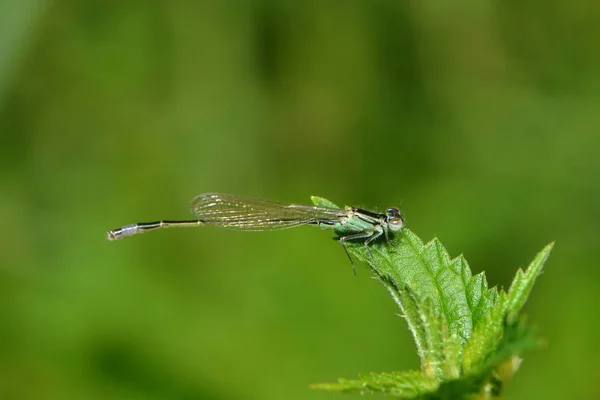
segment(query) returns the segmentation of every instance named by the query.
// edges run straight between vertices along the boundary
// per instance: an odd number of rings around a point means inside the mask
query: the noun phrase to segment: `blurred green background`
[[[196,194],[215,191],[307,204],[311,195],[323,196],[335,202],[379,210],[401,204],[408,226],[426,241],[437,235],[453,256],[464,253],[474,272],[485,270],[491,285],[507,286],[518,267],[524,267],[545,244],[556,239],[556,247],[526,307],[530,322],[547,341],[547,349],[529,354],[507,393],[511,399],[594,398],[597,393],[599,271],[597,258],[600,193],[600,4],[587,1],[401,1],[289,2],[273,0],[215,2],[16,0],[0,2],[0,216],[3,226],[0,255],[0,399],[338,399],[358,396],[310,391],[308,384],[371,372],[419,368],[413,342],[396,306],[362,265],[355,278],[345,255],[330,233],[308,228],[257,234],[207,228],[158,232],[114,243],[104,240],[105,230],[137,221],[190,218],[187,202]]]

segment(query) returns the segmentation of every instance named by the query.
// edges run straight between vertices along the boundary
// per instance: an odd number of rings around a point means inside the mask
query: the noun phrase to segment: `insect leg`
[[[377,239],[383,234],[381,226],[380,226],[373,230],[372,235],[365,240],[364,245],[374,263],[375,259],[369,245],[375,240]]]
[[[378,232],[378,234],[371,230],[345,236],[338,238],[343,247],[346,253],[350,260],[353,269],[354,275],[358,275],[356,273],[355,265],[352,258],[349,253],[345,244],[346,241],[361,239],[366,239],[364,243],[371,241],[371,237],[374,235],[380,236],[382,234]],[[372,254],[370,250],[367,245],[367,249],[372,259]]]

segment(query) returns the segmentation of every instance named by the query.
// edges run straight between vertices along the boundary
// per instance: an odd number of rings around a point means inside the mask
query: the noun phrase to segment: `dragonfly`
[[[191,202],[191,212],[198,219],[190,220],[163,220],[130,224],[106,232],[106,239],[113,241],[147,232],[165,228],[207,226],[212,226],[245,231],[260,231],[277,230],[309,225],[315,225],[323,229],[335,230],[339,236],[339,240],[351,262],[354,273],[356,274],[355,266],[346,246],[346,242],[362,240],[365,247],[373,259],[370,244],[383,236],[389,241],[390,234],[401,231],[405,221],[398,207],[390,207],[382,214],[367,210],[348,206],[343,208],[300,205],[220,193],[205,193],[194,197]]]

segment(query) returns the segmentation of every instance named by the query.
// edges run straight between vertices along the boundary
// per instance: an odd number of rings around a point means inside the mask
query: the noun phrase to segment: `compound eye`
[[[395,207],[391,207],[386,210],[387,221],[390,229],[390,230],[395,231],[399,231],[403,226],[403,219],[401,215],[401,213],[399,209]]]

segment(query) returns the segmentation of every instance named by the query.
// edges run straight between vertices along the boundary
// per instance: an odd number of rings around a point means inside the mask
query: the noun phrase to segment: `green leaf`
[[[489,287],[483,272],[473,276],[468,264],[462,255],[452,259],[442,244],[435,238],[426,244],[407,228],[388,240],[377,240],[367,248],[361,241],[345,242],[351,256],[365,263],[386,288],[401,310],[413,335],[421,361],[421,372],[369,374],[356,380],[340,379],[338,383],[313,385],[313,388],[342,391],[381,392],[404,398],[450,399],[459,398],[493,398],[501,395],[504,382],[512,376],[518,367],[521,353],[536,346],[537,342],[525,327],[523,319],[518,315],[552,248],[552,243],[539,253],[525,272],[518,270],[508,293]],[[311,197],[316,206],[338,208],[334,203],[319,197]],[[348,234],[339,230],[338,235]]]
[[[423,375],[420,371],[406,371],[404,372],[378,373],[373,373],[363,376],[355,380],[349,380],[340,378],[337,383],[324,383],[311,385],[311,388],[331,391],[356,392],[361,394],[372,393],[383,393],[406,399],[417,399],[430,393],[436,389],[438,385],[437,380],[432,377]]]
[[[489,357],[495,350],[504,332],[504,317],[506,313],[507,296],[505,292],[501,291],[494,305],[488,311],[477,326],[476,326],[470,339],[463,348],[462,370],[467,375],[475,374],[485,368]]]
[[[525,272],[521,269],[518,270],[514,279],[509,289],[508,296],[508,305],[507,305],[509,312],[516,314],[521,310],[537,278],[540,274],[543,266],[549,255],[555,243],[551,243],[538,253]]]

